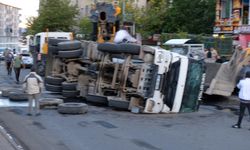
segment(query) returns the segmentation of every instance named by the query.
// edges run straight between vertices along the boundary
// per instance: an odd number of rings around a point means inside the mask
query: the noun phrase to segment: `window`
[[[221,0],[221,18],[225,19],[226,18],[230,18],[230,17],[232,10],[232,1],[230,0]]]

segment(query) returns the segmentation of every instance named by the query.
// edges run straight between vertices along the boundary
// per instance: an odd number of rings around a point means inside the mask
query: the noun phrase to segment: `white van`
[[[43,32],[39,33],[34,36],[34,40],[33,43],[35,47],[36,45],[36,49],[39,53],[46,54],[47,54],[46,45],[48,43],[48,39],[52,38],[57,39],[59,39],[72,40],[73,38],[72,32]]]

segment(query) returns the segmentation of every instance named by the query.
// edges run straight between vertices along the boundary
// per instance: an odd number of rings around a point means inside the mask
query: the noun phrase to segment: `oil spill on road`
[[[96,123],[106,128],[110,129],[117,128],[117,127],[110,123],[105,121],[93,121]]]
[[[43,126],[40,122],[35,121],[34,120],[33,125],[38,127],[40,129],[45,130],[47,128]]]
[[[14,113],[18,115],[22,115],[23,114],[23,110],[16,108],[12,108],[10,109],[9,110],[9,111]]]
[[[145,148],[151,150],[163,150],[161,149],[156,147],[144,141],[143,141],[136,139],[132,139],[131,141],[138,146],[143,148],[144,149]]]
[[[86,121],[82,121],[77,124],[82,127],[86,127],[90,124]]]

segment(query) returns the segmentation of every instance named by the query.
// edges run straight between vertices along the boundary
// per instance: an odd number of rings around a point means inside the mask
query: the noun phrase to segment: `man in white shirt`
[[[239,93],[240,105],[240,109],[239,118],[237,124],[236,124],[231,127],[236,128],[241,128],[241,123],[245,112],[245,108],[248,108],[249,116],[250,114],[250,72],[248,72],[250,71],[246,72],[245,78],[239,81],[239,84],[238,82],[237,86],[240,90]]]
[[[43,84],[43,81],[41,77],[35,72],[35,68],[33,67],[32,66],[31,71],[24,79],[24,83],[23,84],[25,91],[28,95],[29,103],[28,111],[27,115],[31,116],[32,115],[33,105],[33,99],[35,102],[35,110],[36,116],[39,116],[40,114],[39,98],[40,96]]]
[[[114,43],[118,44],[123,43],[136,43],[137,41],[136,39],[131,36],[128,32],[124,26],[122,29],[121,29],[117,32],[116,33],[114,39]]]

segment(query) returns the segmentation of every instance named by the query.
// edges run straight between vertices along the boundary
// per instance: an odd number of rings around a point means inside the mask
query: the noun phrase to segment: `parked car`
[[[33,59],[30,53],[23,53],[19,54],[22,56],[22,64],[24,68],[31,68],[33,64]]]
[[[3,54],[6,48],[0,48],[0,61],[4,60],[4,55]]]

